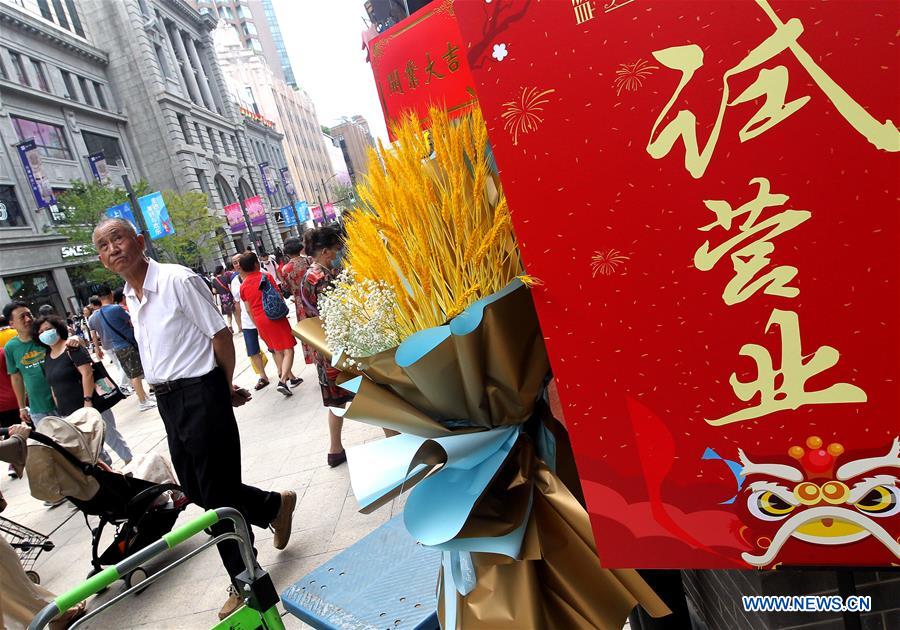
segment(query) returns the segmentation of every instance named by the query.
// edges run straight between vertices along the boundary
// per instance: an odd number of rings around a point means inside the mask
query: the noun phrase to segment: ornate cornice
[[[0,23],[5,28],[10,28],[42,39],[65,51],[75,54],[99,65],[106,66],[109,60],[106,52],[73,35],[69,35],[48,24],[41,19],[30,15],[12,5],[0,4]]]

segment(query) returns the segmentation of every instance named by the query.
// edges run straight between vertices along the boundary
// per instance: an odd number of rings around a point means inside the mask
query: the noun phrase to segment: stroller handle
[[[220,521],[226,519],[233,522],[241,554],[247,569],[252,575],[258,570],[246,521],[238,511],[232,508],[220,508],[209,510],[195,519],[165,534],[162,538],[118,563],[105,569],[94,575],[78,586],[56,597],[55,601],[41,610],[28,626],[28,630],[37,630],[47,627],[56,616],[70,609],[91,596],[96,594],[151,559],[173,548]]]

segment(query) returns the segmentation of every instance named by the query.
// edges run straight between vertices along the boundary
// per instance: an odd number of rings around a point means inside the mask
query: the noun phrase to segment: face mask
[[[343,256],[344,252],[343,247],[337,251],[335,256],[332,260],[330,264],[332,268],[337,269],[341,267],[342,265]]]
[[[59,340],[59,335],[56,330],[52,329],[43,331],[39,335],[39,340],[44,344],[48,346],[52,346],[56,344]]]

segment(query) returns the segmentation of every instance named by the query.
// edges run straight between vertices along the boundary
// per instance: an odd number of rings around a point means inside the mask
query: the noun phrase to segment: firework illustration
[[[592,277],[596,277],[598,273],[607,276],[613,275],[629,258],[616,249],[597,250],[592,258],[591,266],[592,270]]]
[[[543,112],[543,106],[550,101],[544,97],[556,91],[552,89],[540,91],[536,88],[523,88],[518,99],[504,103],[501,116],[504,120],[504,129],[511,133],[514,145],[518,145],[518,137],[520,133],[524,134],[536,131],[544,119],[539,115]]]
[[[651,75],[653,71],[660,68],[648,62],[640,59],[638,61],[628,64],[619,64],[614,82],[616,89],[616,95],[619,96],[622,90],[633,91],[637,91],[643,84],[643,80]]]

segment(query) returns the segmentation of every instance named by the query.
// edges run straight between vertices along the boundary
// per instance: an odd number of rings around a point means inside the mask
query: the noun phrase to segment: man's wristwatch
[[[92,402],[92,397],[90,396],[84,396],[83,399],[83,401],[88,402]]]

